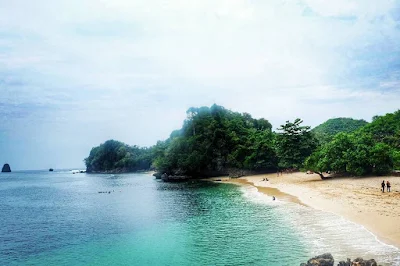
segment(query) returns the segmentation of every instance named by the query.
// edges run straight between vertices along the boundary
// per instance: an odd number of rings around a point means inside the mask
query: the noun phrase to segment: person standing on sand
[[[385,186],[385,181],[383,180],[381,184],[382,188],[382,192],[384,192]]]
[[[391,185],[389,181],[386,182],[387,192],[390,192]]]

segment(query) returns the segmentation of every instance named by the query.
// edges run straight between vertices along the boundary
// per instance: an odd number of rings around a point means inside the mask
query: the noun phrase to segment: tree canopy
[[[300,126],[303,122],[301,119],[297,118],[294,122],[286,121],[286,124],[283,125],[277,130],[282,131],[277,135],[276,142],[276,148],[277,154],[279,158],[279,168],[291,168],[300,169],[306,157],[310,155],[316,147],[316,141],[314,135],[310,131],[310,126]]]
[[[400,110],[394,113],[374,118],[372,122],[360,128],[352,133],[340,133],[334,136],[332,140],[320,146],[312,155],[305,160],[305,168],[321,173],[327,171],[332,171],[340,173],[348,173],[357,176],[374,173],[372,174],[384,175],[390,173],[393,169],[400,167]]]
[[[400,110],[393,113],[389,113],[383,116],[375,116],[372,122],[365,126],[360,129],[360,133],[370,134],[375,142],[382,142],[387,144],[395,149],[400,150]]]
[[[187,174],[195,176],[204,175],[210,175],[226,173],[229,168],[247,169],[251,170],[258,169],[275,169],[277,164],[277,160],[273,144],[274,137],[271,130],[272,126],[266,119],[253,119],[250,114],[233,112],[217,105],[209,107],[191,108],[187,111],[187,118],[184,122],[183,126],[180,130],[174,131],[166,142],[161,142],[155,147],[160,151],[155,158],[154,162],[154,166],[162,172]]]
[[[109,171],[116,172],[124,172],[140,170],[149,169],[151,164],[151,149],[145,148],[140,148],[136,146],[130,146],[124,143],[117,141],[113,140],[109,140],[104,143],[92,149],[89,155],[90,156],[85,159],[85,163],[87,168],[87,172],[105,172]]]
[[[110,140],[92,149],[89,155],[85,160],[88,172],[125,172],[141,170],[155,169],[159,172],[175,175],[186,175],[198,177],[228,174],[232,169],[260,171],[274,171],[280,168],[308,169],[317,172],[323,177],[323,172],[330,171],[355,175],[377,174],[382,175],[390,173],[394,169],[400,169],[400,111],[382,116],[375,116],[372,122],[368,123],[363,120],[357,120],[346,118],[331,119],[311,130],[309,126],[305,126],[300,118],[293,121],[287,121],[274,132],[269,121],[263,118],[257,119],[246,113],[238,113],[217,105],[209,107],[189,108],[181,129],[173,131],[165,141],[158,141],[156,145],[148,148],[141,148],[137,146],[131,146],[115,140]]]

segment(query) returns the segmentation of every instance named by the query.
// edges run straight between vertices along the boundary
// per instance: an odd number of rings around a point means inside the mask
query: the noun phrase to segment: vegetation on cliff
[[[265,169],[263,170],[275,169],[278,161],[274,147],[274,136],[271,125],[266,119],[255,119],[246,113],[242,114],[228,110],[221,106],[214,105],[210,107],[190,108],[187,112],[187,117],[181,129],[173,132],[168,140],[164,142],[159,142],[154,148],[154,164],[155,168],[162,172],[184,174],[193,176],[226,174],[229,168],[256,170]]]
[[[86,168],[87,166],[87,172],[126,172],[149,169],[152,161],[151,153],[151,149],[145,148],[140,148],[136,146],[130,146],[121,142],[113,140],[109,140],[104,143],[92,149],[89,155],[85,160]]]
[[[318,147],[314,153],[305,160],[305,168],[321,173],[327,171],[331,171],[356,175],[374,174],[383,175],[390,173],[395,168],[400,167],[400,110],[394,113],[386,114],[385,116],[377,117],[370,123],[352,133],[340,133],[334,136],[332,141]]]
[[[91,150],[89,157],[85,159],[88,172],[123,172],[153,169],[169,175],[210,176],[229,174],[231,170],[270,171],[285,168],[305,169],[317,172],[323,177],[323,172],[329,171],[356,175],[375,174],[384,175],[400,167],[400,111],[375,118],[370,124],[362,120],[344,119],[331,119],[312,130],[307,126],[302,125],[303,120],[288,121],[274,132],[268,120],[252,118],[250,114],[234,112],[216,104],[210,107],[190,108],[187,112],[187,116],[181,129],[173,131],[167,140],[161,141],[149,148],[140,148],[136,146],[131,146],[114,140],[110,140]]]

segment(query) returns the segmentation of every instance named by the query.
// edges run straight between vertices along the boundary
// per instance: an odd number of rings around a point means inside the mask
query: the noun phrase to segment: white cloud
[[[397,5],[396,1],[391,0],[375,1],[368,1],[346,0],[327,1],[321,0],[304,0],[305,3],[312,9],[319,14],[323,16],[339,16],[337,17],[346,16],[352,16],[359,17],[368,16],[370,17],[384,15],[388,14],[389,11]]]

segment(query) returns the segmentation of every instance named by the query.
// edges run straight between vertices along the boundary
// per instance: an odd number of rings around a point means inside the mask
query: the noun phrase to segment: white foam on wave
[[[272,197],[274,195],[268,196],[262,193],[258,192],[258,190],[256,187],[249,185],[243,185],[245,186],[240,186],[240,189],[243,194],[245,198],[254,203],[263,204],[267,204],[272,206],[274,205],[285,204],[285,202],[281,201],[277,198],[274,201]]]
[[[289,226],[296,229],[296,233],[299,239],[310,252],[311,256],[328,252],[332,254],[337,261],[342,260],[346,260],[347,257],[351,258],[362,257],[366,259],[373,258],[380,264],[385,265],[400,265],[400,250],[394,246],[384,243],[378,239],[376,235],[369,231],[363,226],[347,220],[343,217],[327,211],[322,211],[290,202],[279,201],[279,199],[273,201],[271,197],[259,192],[255,186],[242,186],[240,189],[246,199],[254,203],[266,205],[272,207],[276,206],[274,210],[280,218],[279,220],[285,222]]]

